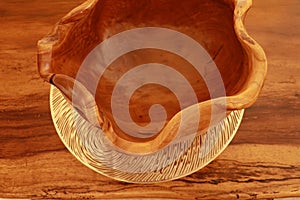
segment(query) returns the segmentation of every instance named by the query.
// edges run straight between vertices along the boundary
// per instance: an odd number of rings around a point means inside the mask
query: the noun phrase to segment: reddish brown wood
[[[190,115],[192,119],[200,115],[198,134],[204,134],[210,125],[218,123],[221,117],[211,116],[212,105],[218,108],[217,115],[225,114],[226,110],[229,111],[247,108],[255,102],[260,92],[264,82],[267,70],[267,62],[264,51],[247,33],[242,20],[246,17],[246,13],[251,5],[251,1],[219,0],[191,0],[187,2],[168,0],[154,0],[146,2],[137,0],[108,1],[89,0],[73,10],[59,21],[51,33],[38,42],[38,63],[40,75],[47,81],[53,84],[65,94],[81,112],[84,117],[94,124],[99,124],[110,140],[116,145],[124,150],[139,153],[153,152],[165,146],[175,138],[182,121],[182,114]],[[104,71],[98,84],[95,96],[95,103],[84,97],[93,96],[93,92],[88,85],[92,82],[97,84],[97,77],[93,79],[95,73],[85,76],[90,78],[83,80],[78,80],[78,71],[87,74],[95,68],[89,69],[83,68],[82,64],[91,51],[107,39],[117,34],[136,28],[144,28],[147,27],[157,27],[175,30],[192,38],[206,50],[211,57],[203,60],[198,54],[198,64],[206,66],[201,75],[187,58],[181,58],[174,52],[168,52],[164,49],[151,49],[144,51],[144,48],[129,52],[114,60]],[[145,139],[128,135],[116,122],[112,109],[112,102],[113,90],[123,75],[138,66],[150,63],[159,63],[171,67],[184,76],[194,90],[198,101],[191,103],[187,93],[186,87],[178,86],[180,93],[185,95],[186,99],[179,102],[172,91],[156,84],[146,84],[132,95],[130,105],[131,117],[123,117],[122,119],[126,124],[127,129],[135,133],[139,132],[128,122],[133,121],[142,127],[150,123],[149,110],[152,104],[159,104],[164,106],[168,117],[163,128],[157,127],[158,131],[155,136]],[[83,103],[75,103],[73,95],[75,81],[77,85],[81,85],[78,99]],[[221,91],[225,90],[223,94],[219,94],[218,97],[226,98],[226,102],[214,97],[212,91]],[[161,76],[168,82],[174,79],[172,75]],[[185,127],[193,127],[193,120],[184,120],[189,124]],[[197,51],[190,46],[182,51]],[[123,91],[130,88],[129,84],[121,86]],[[159,44],[166,44],[170,41],[165,38]],[[186,135],[195,133],[184,128]],[[186,103],[185,107],[181,108],[179,103]],[[215,62],[217,71],[210,64]],[[153,76],[160,76],[162,72],[159,72]],[[126,115],[122,111],[118,117]],[[120,99],[127,99],[124,94]],[[190,114],[186,109],[194,111]],[[222,111],[219,107],[226,107]],[[217,73],[221,73],[218,79]],[[120,39],[119,43],[125,42]],[[186,57],[191,56],[191,52]]]

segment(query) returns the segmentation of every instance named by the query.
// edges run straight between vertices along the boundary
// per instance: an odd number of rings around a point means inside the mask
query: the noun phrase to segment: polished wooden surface
[[[284,197],[300,196],[300,129],[299,125],[300,117],[300,61],[299,57],[300,37],[300,2],[296,0],[254,0],[254,5],[247,18],[246,23],[248,31],[263,47],[267,54],[269,62],[269,69],[265,86],[257,102],[247,110],[242,125],[234,140],[224,153],[204,169],[188,177],[175,181],[151,185],[141,185],[121,183],[102,176],[85,167],[68,152],[56,134],[51,119],[49,108],[49,85],[41,80],[37,74],[36,61],[36,42],[50,30],[54,23],[82,0],[63,1],[37,0],[32,1],[0,0],[0,197],[13,198],[100,198],[107,199],[146,198],[195,199],[244,199]]]
[[[243,20],[251,4],[249,0],[242,5],[232,0],[190,0],[186,2],[179,0],[156,0],[148,1],[132,0],[92,0],[87,3],[77,7],[59,21],[52,33],[38,42],[38,67],[40,75],[46,81],[55,85],[75,105],[81,115],[91,123],[101,127],[108,139],[116,146],[128,152],[139,153],[151,153],[163,148],[176,136],[180,137],[191,134],[204,135],[209,126],[219,123],[224,114],[225,110],[217,110],[224,105],[228,111],[248,108],[255,102],[261,90],[266,77],[267,67],[267,62],[265,54],[261,47],[250,38],[245,32]],[[94,60],[89,52],[93,49],[101,53],[114,50],[105,60],[108,66],[99,63],[98,70],[94,70],[94,64],[82,65],[84,60]],[[176,44],[178,35],[174,31],[182,33],[190,37],[204,48],[210,56],[206,56],[198,49],[194,49],[190,41],[185,40],[183,48]],[[108,45],[110,49],[102,50],[99,45],[109,37],[118,34],[119,37],[111,37],[119,47]],[[164,118],[160,109],[150,111],[151,106],[156,104],[162,105],[166,116],[163,124],[157,122],[158,118]],[[158,70],[153,63],[163,64],[170,67],[169,71]],[[91,93],[93,89],[92,83],[97,84],[95,99]],[[130,91],[134,88],[139,88],[128,98],[125,91]],[[214,97],[223,95],[227,98],[222,102]],[[196,122],[199,130],[190,130]],[[151,37],[151,47],[144,42]],[[147,31],[139,29],[133,33],[133,28],[147,28]],[[138,65],[140,71],[138,75],[131,70],[136,70]],[[129,48],[121,53],[115,49]],[[160,27],[159,33],[150,27]],[[127,76],[132,77],[126,81],[120,81]],[[212,108],[219,114],[211,115]],[[76,93],[80,93],[79,98],[73,98]],[[151,65],[148,72],[144,65]],[[136,45],[138,39],[143,45]],[[172,46],[167,38],[172,38]],[[200,70],[198,64],[204,65]],[[152,40],[159,41],[156,45]],[[167,32],[165,28],[173,30]],[[96,74],[103,69],[103,73]],[[135,36],[130,39],[131,33]],[[194,91],[188,90],[191,86]],[[170,14],[170,10],[176,14]],[[184,116],[190,116],[186,120]],[[142,84],[147,79],[146,84]],[[116,109],[118,113],[116,119]]]

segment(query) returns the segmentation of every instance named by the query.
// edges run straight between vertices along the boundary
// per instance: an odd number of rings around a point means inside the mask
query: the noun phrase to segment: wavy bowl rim
[[[247,32],[243,22],[248,11],[251,8],[252,0],[230,0],[235,4],[233,17],[235,34],[243,47],[243,49],[248,49],[247,53],[249,58],[249,65],[254,68],[249,76],[250,77],[242,90],[237,95],[222,97],[220,98],[226,98],[226,110],[242,110],[249,107],[254,104],[263,86],[267,71],[267,61],[265,53],[262,48]],[[43,59],[48,58],[48,61],[51,65],[51,54],[53,46],[63,41],[66,35],[60,34],[62,30],[61,26],[78,21],[87,12],[100,0],[88,0],[83,3],[72,10],[57,23],[51,33],[38,41],[38,66],[41,77],[51,83],[51,78],[53,74],[41,70],[43,65],[48,64],[42,62],[40,55],[44,55]],[[209,102],[218,104],[218,99],[212,99],[199,103],[200,104]],[[227,146],[227,144],[216,156],[220,155]],[[107,174],[99,172],[99,170],[95,170],[99,173],[107,176]],[[94,170],[93,168],[85,163],[82,163]],[[59,35],[63,35],[63,37],[58,37]],[[177,177],[175,179],[185,177]],[[76,157],[78,156],[71,153]]]
[[[222,97],[214,99],[211,99],[198,103],[198,105],[209,102],[216,104],[218,104],[220,98],[226,98],[226,110],[236,110],[248,108],[255,103],[264,84],[267,71],[267,59],[264,51],[262,48],[247,32],[243,22],[249,9],[252,7],[252,0],[231,0],[235,5],[233,17],[235,34],[243,48],[243,50],[247,49],[246,53],[248,57],[249,65],[252,69],[247,81],[242,89],[236,95]],[[99,0],[88,0],[83,3],[72,10],[60,20],[54,27],[50,33],[37,42],[37,56],[38,70],[41,78],[51,83],[51,79],[54,74],[50,72],[52,50],[55,45],[63,43],[64,39],[68,36],[64,34],[63,26],[69,24],[69,28],[71,27],[70,23],[74,23],[84,17],[86,12],[90,11]]]

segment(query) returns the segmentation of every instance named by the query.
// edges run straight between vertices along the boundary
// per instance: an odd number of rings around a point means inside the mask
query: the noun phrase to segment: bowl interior
[[[92,49],[104,40],[124,31],[136,28],[151,27],[160,27],[175,30],[190,37],[199,43],[211,57],[211,62],[215,62],[223,80],[227,96],[232,96],[239,92],[247,80],[248,68],[247,58],[234,30],[234,6],[233,1],[223,0],[190,0],[186,1],[178,0],[99,0],[90,12],[81,19],[75,22],[64,41],[53,48],[53,70],[55,74],[63,74],[75,78],[80,65]],[[102,117],[109,121],[115,132],[120,132],[121,137],[126,137],[115,122],[111,106],[111,100],[114,88],[117,83],[123,75],[138,66],[150,63],[158,63],[166,65],[178,71],[191,85],[197,97],[198,103],[206,101],[211,98],[206,84],[203,78],[187,60],[169,51],[148,48],[132,51],[121,56],[112,63],[105,71],[98,84],[95,100]],[[175,94],[167,87],[154,83],[147,83],[136,89],[129,100],[129,112],[133,121],[142,127],[150,123],[149,109],[155,104],[161,104],[166,109],[166,123],[177,113],[182,109]],[[171,82],[175,78],[165,73],[161,73],[156,75]],[[185,107],[192,105],[187,97],[184,101]],[[214,90],[222,90],[223,85],[215,85]],[[183,89],[179,92],[184,94],[189,91]],[[56,84],[64,84],[62,81]],[[212,80],[217,77],[211,76]],[[122,86],[126,89],[126,85]]]

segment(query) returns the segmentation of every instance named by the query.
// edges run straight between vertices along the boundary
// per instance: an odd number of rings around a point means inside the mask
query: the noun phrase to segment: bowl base
[[[162,182],[180,178],[188,175],[194,173],[208,164],[223,152],[223,151],[230,143],[237,131],[243,118],[244,110],[237,110],[233,111],[223,120],[217,125],[209,129],[205,135],[199,135],[192,139],[179,142],[168,146],[156,152],[149,154],[132,154],[125,152],[111,144],[102,131],[98,128],[91,125],[79,115],[68,101],[64,97],[60,91],[55,87],[51,85],[50,94],[50,106],[52,119],[57,132],[60,138],[69,151],[80,161],[88,167],[101,174],[117,180],[135,183],[151,183]]]

